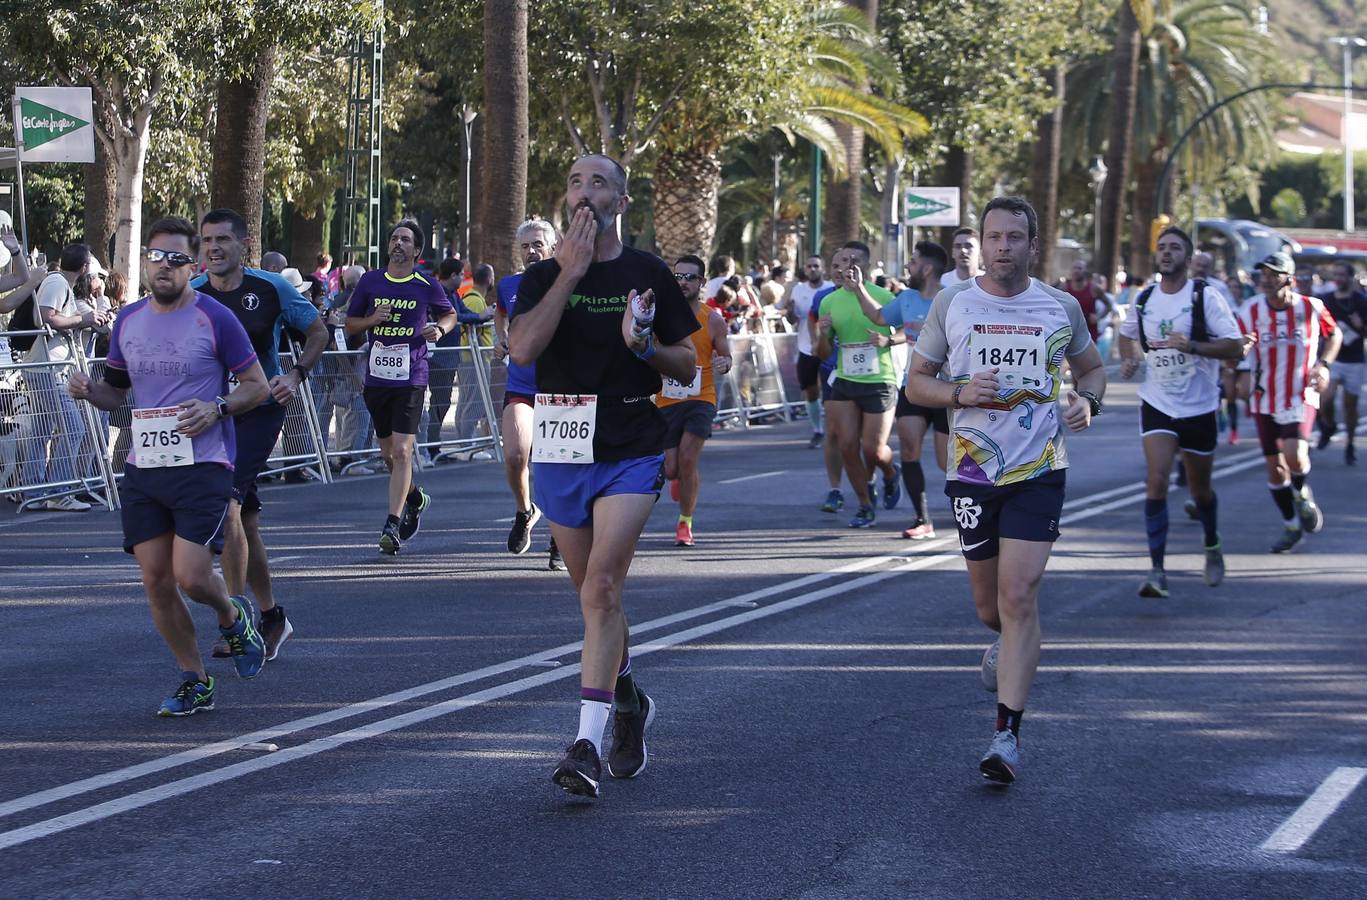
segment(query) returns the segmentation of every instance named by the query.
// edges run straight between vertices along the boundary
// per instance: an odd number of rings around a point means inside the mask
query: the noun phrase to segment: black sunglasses
[[[677,282],[692,282],[701,280],[701,275],[686,273],[673,273]]]
[[[143,257],[150,263],[156,264],[164,261],[168,265],[173,268],[181,268],[194,262],[194,258],[183,253],[158,249],[146,249]]]

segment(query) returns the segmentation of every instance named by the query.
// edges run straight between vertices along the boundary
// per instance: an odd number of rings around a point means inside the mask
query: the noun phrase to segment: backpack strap
[[[1143,320],[1143,311],[1156,286],[1151,283],[1141,291],[1136,301],[1135,306],[1138,328],[1139,340],[1142,352],[1146,355],[1150,349],[1146,338]]]
[[[1205,343],[1210,337],[1207,325],[1204,307],[1204,295],[1206,284],[1205,279],[1195,279],[1193,283],[1193,295],[1192,324],[1190,340],[1194,342],[1200,341]]]

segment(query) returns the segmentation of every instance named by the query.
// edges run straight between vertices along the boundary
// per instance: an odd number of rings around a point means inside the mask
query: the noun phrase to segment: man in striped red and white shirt
[[[1241,329],[1252,345],[1240,368],[1238,395],[1249,400],[1266,464],[1269,488],[1284,521],[1285,533],[1271,548],[1274,553],[1288,552],[1301,542],[1305,531],[1318,532],[1325,521],[1306,483],[1310,468],[1307,442],[1315,420],[1320,391],[1326,387],[1329,377],[1328,365],[1336,359],[1342,336],[1332,316],[1320,300],[1293,291],[1294,266],[1289,255],[1281,252],[1269,255],[1256,265],[1261,293],[1246,303],[1238,314]]]

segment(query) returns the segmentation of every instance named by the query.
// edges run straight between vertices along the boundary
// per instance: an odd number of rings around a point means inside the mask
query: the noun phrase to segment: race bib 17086
[[[597,395],[567,395],[539,393],[535,395],[532,452],[531,461],[582,464],[594,463],[593,440],[596,424]]]
[[[140,469],[187,466],[195,464],[192,439],[177,430],[179,416],[182,411],[179,407],[149,408],[131,410],[132,435],[136,464]]]
[[[997,368],[999,386],[1004,389],[1044,389],[1047,382],[1047,353],[1042,327],[1028,325],[986,324],[974,326],[969,348],[974,372]]]
[[[702,367],[695,367],[695,377],[690,383],[685,384],[668,377],[664,377],[662,392],[663,396],[670,399],[683,400],[700,395]]]
[[[407,382],[410,378],[410,349],[407,344],[391,345],[387,346],[377,342],[372,344],[369,360],[369,371],[371,376],[381,379],[399,382]]]
[[[880,365],[878,349],[870,343],[841,344],[841,370],[843,375],[856,376],[864,376],[878,374],[880,370]]]

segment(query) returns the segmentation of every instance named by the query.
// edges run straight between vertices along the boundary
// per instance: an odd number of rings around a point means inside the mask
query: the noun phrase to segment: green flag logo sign
[[[21,122],[24,150],[31,150],[86,126],[90,123],[75,116],[49,107],[28,98],[21,98]]]
[[[953,208],[951,205],[935,199],[924,197],[908,192],[906,203],[906,220],[912,220],[936,214]]]

